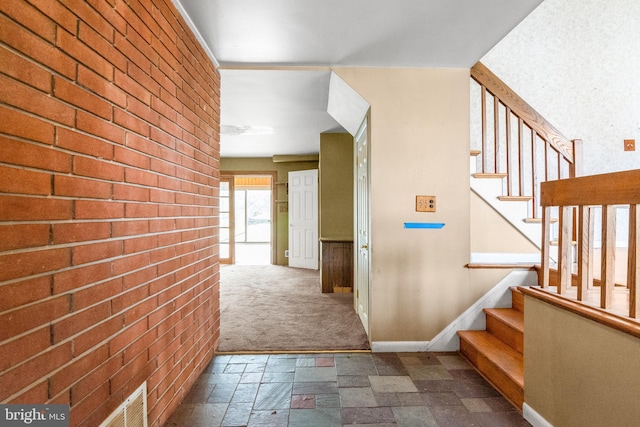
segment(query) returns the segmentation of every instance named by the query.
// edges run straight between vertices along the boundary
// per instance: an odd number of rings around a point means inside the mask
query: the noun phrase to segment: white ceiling
[[[201,37],[202,42],[220,64],[221,74],[221,157],[271,156],[277,154],[309,154],[318,152],[320,132],[341,130],[340,126],[326,113],[330,66],[422,67],[470,68],[543,0],[240,0],[173,0],[177,7]]]
[[[274,155],[297,154],[313,154],[319,151],[319,134],[325,132],[344,131],[327,112],[330,71],[254,70],[233,70],[221,69],[221,157],[270,157]]]

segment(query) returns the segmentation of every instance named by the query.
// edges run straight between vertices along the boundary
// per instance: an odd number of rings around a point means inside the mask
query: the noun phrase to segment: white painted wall
[[[640,0],[545,0],[536,10],[480,60],[570,139],[583,139],[585,150],[585,175],[640,168],[640,30]],[[638,147],[636,152],[623,152],[623,139],[636,139]]]

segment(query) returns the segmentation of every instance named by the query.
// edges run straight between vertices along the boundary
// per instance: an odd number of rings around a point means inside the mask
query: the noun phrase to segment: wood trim
[[[271,188],[270,186],[271,194],[272,209],[271,218],[271,264],[277,264],[277,205],[279,201],[276,200],[277,192],[277,180],[277,171],[267,170],[249,170],[245,171],[241,170],[226,170],[221,172],[221,177],[223,176],[232,178],[232,185],[236,175],[241,176],[250,176],[252,175],[271,176]],[[234,258],[231,263],[235,263],[235,255]],[[231,231],[235,234],[235,229]]]
[[[629,317],[638,318],[640,314],[640,292],[638,292],[638,286],[640,286],[640,205],[630,205],[629,228],[629,232],[627,286],[629,289]]]
[[[573,178],[581,176],[584,174],[583,167],[584,162],[584,158],[583,141],[580,139],[573,139],[573,152],[574,160],[572,164],[570,164],[569,178]]]
[[[542,222],[542,218],[528,218],[524,219],[525,224],[526,223],[537,223],[541,224]],[[553,225],[553,223],[557,223],[559,220],[556,218],[550,218],[550,221]]]
[[[538,171],[536,167],[536,159],[537,155],[536,150],[536,133],[532,128],[531,133],[531,157],[530,161],[531,165],[531,194],[533,198],[533,207],[532,216],[537,218],[537,199],[539,198],[538,185]]]
[[[550,232],[551,228],[550,215],[550,207],[543,207],[542,212],[542,233],[541,240],[542,238],[541,253],[542,275],[539,275],[539,285],[544,288],[549,286],[549,282],[550,278],[549,273],[550,262],[549,258],[550,246]]]
[[[506,162],[507,184],[507,195],[512,197],[512,184],[511,179],[512,175],[511,168],[512,155],[511,144],[512,144],[511,137],[511,110],[507,105],[505,108],[505,116],[506,148]],[[518,195],[522,195],[519,192]]]
[[[632,320],[610,313],[598,308],[586,305],[557,295],[535,287],[527,287],[521,286],[517,288],[526,295],[581,316],[630,335],[640,338],[640,324]]]
[[[486,164],[487,142],[487,126],[486,119],[487,115],[486,108],[486,89],[484,85],[480,83],[481,89],[481,133],[482,159],[482,163],[481,172],[483,173],[487,172]]]
[[[532,196],[499,196],[498,199],[502,201],[522,201],[529,202],[533,199]]]
[[[500,145],[499,130],[500,130],[499,113],[500,99],[495,94],[493,97],[493,132],[494,140],[493,144],[494,148],[493,170],[496,174],[500,172],[499,167]],[[508,173],[506,173],[506,174],[508,178]]]
[[[228,213],[229,217],[229,240],[227,243],[229,246],[229,256],[225,258],[220,257],[219,259],[221,264],[231,264],[235,263],[235,232],[234,189],[234,181],[233,176],[225,174],[221,174],[220,178],[220,182],[227,182],[229,185],[229,209]]]
[[[533,264],[516,263],[512,264],[490,264],[474,263],[470,263],[465,265],[466,268],[473,269],[506,269],[529,270],[535,270],[537,265]]]
[[[616,216],[615,207],[611,205],[602,206],[602,239],[601,282],[601,308],[607,309],[612,307],[613,289],[615,285],[615,262],[616,240]]]
[[[545,182],[541,184],[541,196],[540,200],[541,206],[571,206],[599,204],[604,205],[627,205],[640,203],[640,169],[625,171]]]
[[[525,101],[486,67],[483,63],[477,62],[471,69],[471,77],[490,92],[496,96],[498,96],[503,103],[510,108],[515,115],[524,119],[527,125],[536,133],[546,140],[570,162],[573,163],[573,146],[569,139],[564,136],[552,125],[538,113]]]
[[[620,172],[559,180],[542,183],[541,202],[543,210],[542,270],[539,275],[539,284],[543,289],[556,284],[558,295],[569,293],[567,288],[576,285],[575,294],[570,297],[580,304],[591,298],[595,292],[589,292],[590,288],[599,287],[597,294],[599,301],[595,305],[606,311],[614,311],[616,316],[622,317],[620,308],[613,309],[614,304],[616,241],[616,208],[621,205],[629,206],[629,223],[627,269],[627,282],[625,287],[629,288],[629,296],[623,311],[631,319],[637,319],[640,300],[638,296],[637,283],[640,276],[639,258],[637,249],[639,243],[638,232],[640,196],[640,169]],[[551,277],[547,248],[550,243],[547,229],[549,222],[545,217],[552,206],[560,208],[560,225],[558,271]],[[594,238],[593,208],[600,205],[602,209],[601,234],[602,246],[600,276],[600,280],[594,280],[592,270]],[[578,276],[572,276],[570,268],[570,253],[569,241],[575,229],[570,225],[575,205],[579,211],[576,219],[577,259]]]
[[[474,173],[472,177],[480,179],[489,178],[504,178],[508,175],[504,173]]]
[[[544,176],[543,181],[548,181],[549,179],[549,156],[548,152],[549,144],[546,143],[546,141],[543,141],[543,146],[544,172]]]
[[[314,154],[312,155],[272,155],[272,162],[276,163],[289,162],[319,162],[319,154]]]
[[[339,241],[325,239],[321,241],[321,267],[320,271],[321,281],[321,293],[331,293],[336,292],[335,288],[342,288],[343,293],[346,290],[352,293],[354,282],[354,262],[353,241]]]
[[[550,283],[549,281],[551,287],[556,286],[559,280],[559,275],[558,271],[554,268],[550,268],[550,274],[549,272],[550,279]],[[597,278],[593,278],[593,285],[589,289],[597,288],[601,287],[602,281]],[[572,277],[571,286],[577,288],[578,282],[578,275],[573,273],[572,272]],[[625,286],[623,283],[615,283],[614,289]],[[541,269],[541,265],[536,265],[536,269]]]
[[[573,212],[573,208],[569,207],[563,207],[560,209],[559,238],[558,270],[560,274],[560,280],[558,286],[558,293],[562,294],[571,284],[572,275],[571,270],[572,266],[571,253],[571,240]]]
[[[524,195],[525,169],[524,143],[523,132],[523,127],[524,125],[522,117],[518,117],[518,140],[519,172],[519,194]],[[531,211],[535,212],[535,205]]]
[[[577,295],[578,301],[585,301],[587,298],[587,290],[592,287],[594,277],[592,264],[594,253],[594,217],[592,209],[586,206],[580,206],[578,216],[578,249],[577,254],[578,274]]]

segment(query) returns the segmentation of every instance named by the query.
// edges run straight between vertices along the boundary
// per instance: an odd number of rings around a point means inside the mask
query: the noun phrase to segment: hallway
[[[220,340],[217,351],[233,353],[318,351],[339,350],[369,350],[370,346],[364,329],[353,307],[353,293],[322,293],[318,270],[299,269],[275,265],[223,265],[220,269]]]
[[[504,426],[530,426],[519,413],[502,397],[457,353],[361,353],[350,353],[227,355],[216,356],[197,381],[182,403],[168,420],[164,427],[263,426],[304,427],[349,425],[462,427],[475,426],[497,427]]]

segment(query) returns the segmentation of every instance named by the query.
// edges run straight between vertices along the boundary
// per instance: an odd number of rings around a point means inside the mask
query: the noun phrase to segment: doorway
[[[258,265],[267,265],[273,262],[275,242],[274,223],[274,209],[273,192],[274,178],[272,174],[258,173],[253,174],[241,173],[232,173],[221,177],[220,192],[220,262],[227,264]]]
[[[355,162],[356,174],[355,199],[354,209],[355,213],[354,223],[355,229],[355,280],[354,305],[367,334],[369,336],[370,280],[370,252],[369,248],[370,240],[370,211],[369,188],[369,152],[368,117],[366,117],[355,137]]]

